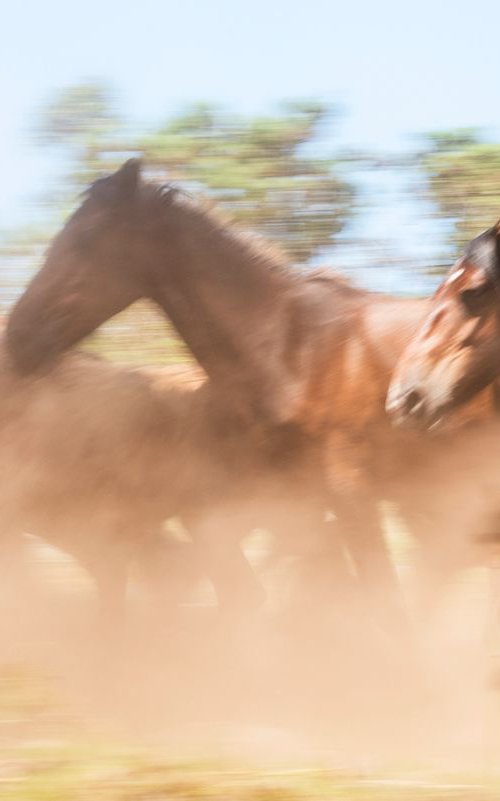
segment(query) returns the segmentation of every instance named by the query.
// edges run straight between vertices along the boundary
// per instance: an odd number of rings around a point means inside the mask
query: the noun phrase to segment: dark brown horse
[[[12,352],[19,368],[28,370],[46,361],[96,328],[99,324],[144,295],[151,298],[164,309],[202,367],[219,388],[250,416],[255,410],[258,421],[269,420],[273,425],[291,420],[296,414],[303,381],[302,365],[297,362],[305,346],[303,329],[307,333],[312,320],[302,318],[308,311],[318,327],[332,320],[331,309],[326,319],[317,319],[315,291],[310,299],[302,298],[299,309],[295,309],[295,278],[281,258],[227,226],[182,193],[141,182],[138,162],[131,160],[113,175],[94,184],[82,206],[55,240],[47,256],[47,269],[36,277],[10,323],[7,336],[13,344]],[[33,348],[33,328],[22,330],[24,312],[39,331],[39,348]],[[58,295],[57,306],[40,311],[54,290]],[[29,297],[37,296],[37,315]],[[57,277],[50,266],[58,263]]]
[[[500,293],[500,223],[470,242],[432,298],[429,312],[399,361],[392,380],[387,399],[387,411],[398,422],[430,426],[435,426],[454,409],[467,401],[491,382],[500,374]]]
[[[379,520],[377,478],[380,474],[380,438],[386,435],[383,406],[389,376],[404,341],[411,334],[425,311],[425,303],[370,295],[333,276],[322,274],[305,277],[290,269],[282,257],[235,230],[179,192],[142,183],[135,161],[91,187],[87,198],[54,241],[44,265],[14,309],[8,325],[9,348],[17,367],[27,372],[47,363],[106,319],[141,296],[148,296],[161,305],[210,377],[209,392],[219,410],[218,434],[230,444],[225,452],[214,450],[234,475],[245,473],[244,461],[250,453],[250,474],[274,472],[281,476],[290,496],[292,487],[319,511],[332,503],[340,519],[359,576],[371,586],[372,606],[383,605],[392,591],[394,604],[397,591]],[[213,482],[204,497],[215,506],[226,503],[227,481]],[[244,448],[234,450],[234,441],[243,435]]]

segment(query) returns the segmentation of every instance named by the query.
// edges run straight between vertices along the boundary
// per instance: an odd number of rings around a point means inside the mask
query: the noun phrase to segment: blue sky
[[[419,0],[418,4],[400,0],[311,0],[299,2],[288,0],[143,0],[139,3],[114,0],[86,0],[82,3],[54,0],[25,0],[3,7],[0,37],[0,94],[1,98],[0,163],[3,190],[0,196],[0,227],[29,216],[29,197],[38,194],[53,164],[33,147],[28,129],[36,108],[59,88],[86,78],[104,78],[116,89],[121,105],[133,120],[154,122],[194,99],[214,100],[243,111],[267,110],[274,101],[289,97],[316,97],[342,103],[346,114],[339,133],[344,143],[386,149],[405,147],[414,132],[459,126],[480,126],[498,138],[500,127],[500,4],[494,0]]]

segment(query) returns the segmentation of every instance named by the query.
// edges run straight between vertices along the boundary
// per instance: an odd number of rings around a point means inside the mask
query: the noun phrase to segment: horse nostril
[[[422,414],[424,407],[424,401],[422,395],[416,390],[411,390],[406,396],[404,400],[404,410],[407,414],[416,416]]]

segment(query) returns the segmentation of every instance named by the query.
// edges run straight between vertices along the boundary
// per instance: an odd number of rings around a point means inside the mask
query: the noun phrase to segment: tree
[[[426,148],[420,159],[430,196],[435,205],[437,215],[447,222],[449,231],[448,242],[455,252],[463,247],[465,243],[493,224],[500,216],[500,145],[481,141],[478,132],[471,130],[458,130],[449,132],[432,134],[427,137]]]
[[[143,138],[139,147],[147,162],[170,179],[213,197],[248,229],[257,231],[281,243],[294,261],[305,262],[321,250],[330,246],[353,211],[354,191],[344,174],[344,165],[322,153],[318,143],[319,133],[332,116],[331,110],[318,103],[288,103],[274,116],[246,118],[230,115],[208,105],[198,105],[168,122],[157,131]]]
[[[121,156],[121,141],[124,137],[125,121],[115,107],[114,95],[110,88],[98,82],[91,82],[68,87],[59,92],[54,99],[40,108],[34,127],[35,141],[42,146],[56,148],[63,157],[66,167],[64,180],[58,183],[57,189],[46,193],[45,202],[59,216],[73,200],[73,195],[86,186],[106,171],[111,171],[119,164]]]
[[[124,123],[114,109],[112,93],[96,83],[68,88],[42,111],[36,129],[39,142],[65,149],[70,167],[64,189],[75,192],[103,173],[115,168],[127,153],[141,154],[155,173],[215,199],[247,228],[263,234],[281,243],[294,260],[304,262],[321,250],[331,245],[353,211],[354,191],[344,174],[346,166],[322,152],[319,140],[321,132],[334,116],[333,111],[323,104],[308,102],[282,104],[274,116],[256,117],[238,117],[206,104],[197,104],[145,135],[137,137],[126,130]]]

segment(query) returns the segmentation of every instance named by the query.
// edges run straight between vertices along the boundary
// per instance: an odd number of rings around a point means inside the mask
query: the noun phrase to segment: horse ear
[[[496,281],[500,281],[500,221],[492,227],[486,230],[468,243],[465,248],[463,256],[465,260],[470,262],[480,269],[483,273]]]
[[[113,183],[118,191],[120,197],[131,197],[135,195],[139,185],[141,174],[141,160],[136,158],[131,158],[124,163],[112,177]]]
[[[498,220],[493,229],[494,234],[495,238],[495,272],[497,279],[500,279],[500,220]]]

